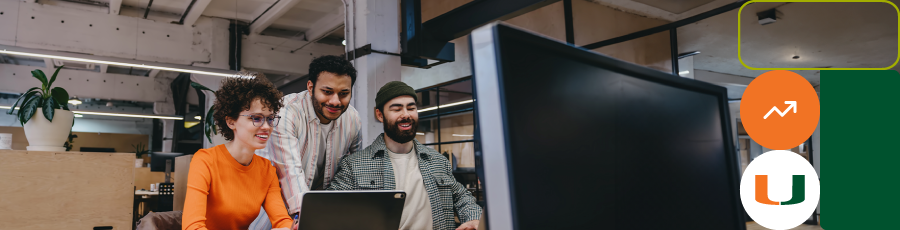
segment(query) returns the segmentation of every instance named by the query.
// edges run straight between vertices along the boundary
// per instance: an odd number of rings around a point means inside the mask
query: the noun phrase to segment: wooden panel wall
[[[173,199],[173,211],[183,211],[186,195],[187,183],[190,165],[193,155],[183,155],[175,158],[175,170],[173,178],[175,181]]]
[[[140,143],[147,145],[149,144],[149,135],[127,134],[101,133],[96,133],[74,132],[79,137],[74,139],[72,151],[78,151],[82,147],[90,147],[115,148],[116,151],[125,153],[134,151],[133,145]],[[20,127],[4,127],[0,126],[0,133],[13,133],[13,141],[12,148],[15,150],[25,150],[28,145],[27,139],[24,132],[24,128]]]
[[[133,197],[134,154],[124,153],[43,152],[8,150],[0,150],[0,181],[4,182],[0,189],[0,229],[91,229],[96,226],[112,226],[116,229],[131,229]]]
[[[150,184],[157,183],[165,182],[165,172],[152,172],[149,167],[142,167],[140,168],[135,168],[134,179],[134,185],[138,191],[140,189],[150,190]]]

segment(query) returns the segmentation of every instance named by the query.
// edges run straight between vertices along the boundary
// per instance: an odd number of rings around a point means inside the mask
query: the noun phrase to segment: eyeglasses
[[[253,114],[251,115],[240,115],[238,116],[250,117],[250,118],[253,122],[254,126],[259,127],[261,127],[263,123],[263,120],[266,120],[270,127],[275,127],[278,123],[281,116],[274,115],[267,117],[257,114]]]

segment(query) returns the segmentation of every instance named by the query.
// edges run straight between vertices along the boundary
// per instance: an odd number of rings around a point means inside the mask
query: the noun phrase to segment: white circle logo
[[[763,154],[753,160],[744,173],[741,180],[740,189],[741,200],[745,209],[752,219],[762,226],[771,229],[791,229],[801,224],[811,216],[817,207],[820,195],[820,186],[818,176],[810,163],[798,154],[784,150],[774,150]]]

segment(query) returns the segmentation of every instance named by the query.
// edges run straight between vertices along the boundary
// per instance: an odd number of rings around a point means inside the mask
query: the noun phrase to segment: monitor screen
[[[114,148],[110,148],[92,147],[81,147],[80,150],[82,152],[116,152]]]
[[[172,153],[156,152],[152,152],[150,155],[151,162],[150,163],[150,167],[151,171],[156,172],[165,172],[166,168],[166,160],[171,160],[171,171],[169,172],[174,172],[175,168],[175,157],[181,156],[186,154],[180,153]]]
[[[737,161],[731,140],[726,90],[721,87],[672,75],[571,46],[501,24],[493,24],[474,31],[471,37],[473,67],[477,100],[478,143],[484,169],[489,229],[710,229],[721,230],[745,228],[739,198]]]

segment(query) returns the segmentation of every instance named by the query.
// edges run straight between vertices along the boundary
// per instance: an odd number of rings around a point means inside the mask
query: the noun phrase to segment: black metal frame
[[[564,13],[566,33],[566,42],[569,44],[573,44],[575,43],[574,32],[574,21],[572,9],[572,0],[563,0],[564,4]]]
[[[147,7],[145,10],[145,12],[143,16],[144,19],[147,19],[149,13],[153,2],[153,0],[149,0]]]
[[[234,20],[233,19],[229,27],[229,66],[231,70],[240,71],[241,69],[241,61],[242,39],[243,41],[242,35],[249,34],[249,25],[237,24],[240,23]]]
[[[421,22],[421,0],[401,0],[401,44],[402,52],[401,65],[422,68],[430,68],[437,64],[455,61],[455,45],[448,41],[467,35],[474,29],[482,25],[498,20],[506,20],[561,0],[475,0],[436,17],[424,23]],[[431,65],[427,65],[427,58],[440,61]]]
[[[474,142],[475,139],[456,141],[442,142],[440,132],[440,125],[441,117],[443,116],[456,114],[464,112],[474,111],[474,106],[470,108],[459,109],[447,111],[442,111],[440,107],[440,98],[439,96],[441,91],[440,88],[441,87],[458,83],[472,80],[471,76],[462,78],[446,82],[436,85],[416,90],[417,93],[421,91],[424,95],[431,91],[436,91],[437,95],[438,95],[435,99],[437,108],[435,114],[419,117],[420,120],[424,119],[435,118],[436,116],[437,123],[436,127],[437,133],[437,141],[433,143],[424,143],[422,144],[428,146],[435,145],[438,147],[434,149],[438,151],[438,152],[442,152],[442,148],[441,145],[446,144],[454,144],[459,143]]]
[[[670,37],[671,56],[672,62],[672,74],[678,76],[678,62],[679,56],[677,46],[677,28],[683,26],[739,8],[749,0],[741,0],[719,7],[715,9],[692,16],[687,18],[663,25],[621,36],[589,44],[581,47],[583,48],[591,50],[631,40],[643,37],[662,32],[669,31]]]
[[[189,13],[190,11],[193,7],[197,0],[192,0],[189,4],[188,6],[182,15],[180,19],[178,24],[184,24],[184,21],[186,17]]]

